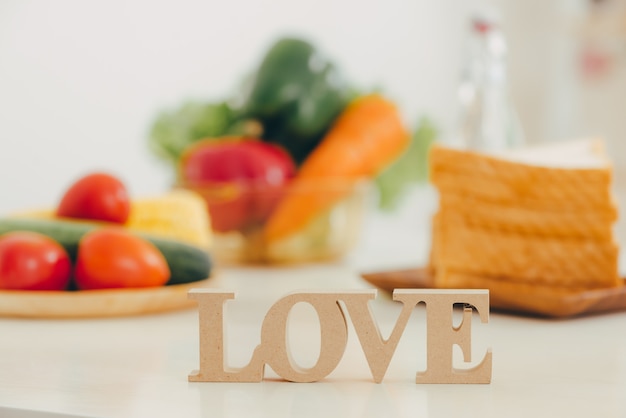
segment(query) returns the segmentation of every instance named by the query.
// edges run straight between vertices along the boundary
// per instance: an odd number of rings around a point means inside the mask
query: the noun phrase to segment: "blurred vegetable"
[[[120,288],[151,287],[165,285],[170,277],[170,270],[166,259],[155,245],[121,228],[100,228],[86,233],[80,240],[74,275],[77,286],[82,290],[93,289]]]
[[[396,207],[408,186],[418,182],[427,180],[428,172],[428,164],[427,157],[430,146],[435,140],[437,133],[435,126],[429,119],[422,118],[417,128],[413,134],[409,148],[405,151],[403,155],[384,171],[376,178],[376,185],[379,191],[379,195],[380,199],[379,204],[382,209],[390,210]]]
[[[344,110],[323,140],[304,162],[294,180],[295,186],[310,181],[318,182],[325,179],[332,183],[345,181],[357,183],[360,179],[373,177],[400,155],[406,148],[409,142],[409,134],[404,127],[398,111],[394,104],[379,95],[369,95],[357,99]],[[346,196],[346,190],[339,189],[336,193],[316,193],[314,189],[309,193],[289,194],[282,199],[265,226],[265,238],[269,241],[274,241],[292,234],[305,227],[309,222]]]
[[[350,101],[352,94],[333,63],[321,54],[312,44],[300,39],[284,38],[275,43],[266,54],[254,76],[251,92],[245,101],[243,111],[245,116],[259,119],[264,128],[264,139],[281,144],[288,150],[297,163],[301,163],[316,146],[333,121]]]
[[[180,241],[197,246],[204,249],[209,249],[212,241],[210,221],[204,199],[196,193],[179,189],[164,194],[131,200],[131,213],[125,227],[133,231],[149,234],[156,237]]]
[[[22,217],[24,218],[0,218],[0,234],[9,234],[17,231],[24,232],[31,232],[47,236],[61,245],[69,257],[75,263],[83,237],[92,232],[99,231],[103,229],[103,224],[90,222],[44,218]],[[205,279],[212,273],[212,258],[206,250],[179,240],[165,239],[137,232],[137,237],[147,241],[157,248],[166,259],[171,275],[168,285],[192,282]],[[125,232],[129,235],[135,233],[123,227],[115,227],[119,230]],[[104,229],[111,229],[111,227],[105,227]]]
[[[106,173],[92,173],[82,177],[71,185],[65,192],[57,208],[56,215],[62,217],[97,220],[124,224],[128,218],[130,213],[130,199],[125,186],[117,177]]]
[[[231,134],[236,135],[242,135],[259,136],[261,128],[253,121],[243,120],[237,112],[226,102],[208,103],[188,102],[175,110],[162,112],[152,125],[149,143],[153,152],[168,160],[175,166],[184,149],[195,142],[202,139],[218,137]]]
[[[294,162],[285,150],[277,145],[255,140],[235,137],[220,141],[207,140],[196,143],[184,152],[180,160],[180,172],[181,186],[194,190],[206,199],[213,229],[218,232],[245,231],[258,226],[266,220],[282,195],[284,187],[295,174]]]
[[[13,231],[0,236],[0,289],[25,290],[63,290],[68,286],[72,268],[70,258],[62,246],[51,238],[38,233],[26,231]]]

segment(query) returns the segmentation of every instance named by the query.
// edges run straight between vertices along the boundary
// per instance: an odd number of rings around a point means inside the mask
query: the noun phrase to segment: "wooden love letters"
[[[476,309],[483,323],[488,323],[489,307],[489,295],[487,290],[460,290],[396,289],[393,293],[393,299],[404,303],[398,319],[388,339],[383,339],[368,304],[376,295],[376,290],[363,290],[340,292],[326,292],[322,291],[290,294],[277,301],[266,314],[261,329],[261,343],[255,348],[250,363],[243,368],[233,369],[225,366],[224,325],[223,307],[226,301],[235,298],[234,293],[207,289],[192,289],[187,296],[198,301],[200,341],[200,369],[189,375],[189,382],[261,382],[266,364],[285,380],[296,382],[311,382],[321,380],[334,370],[343,356],[347,343],[348,330],[345,313],[349,315],[365,355],[375,382],[381,383],[411,314],[416,305],[423,302],[426,306],[427,352],[427,369],[417,373],[416,383],[491,383],[492,357],[490,348],[479,365],[469,369],[457,369],[453,367],[452,355],[454,343],[461,348],[465,362],[471,361],[471,329],[472,307]],[[320,354],[316,364],[310,368],[301,368],[291,360],[286,336],[288,315],[292,307],[301,302],[309,303],[316,311],[319,318],[321,338]],[[452,312],[454,303],[464,304],[462,321],[458,327],[453,327]],[[345,306],[346,313],[340,302]]]

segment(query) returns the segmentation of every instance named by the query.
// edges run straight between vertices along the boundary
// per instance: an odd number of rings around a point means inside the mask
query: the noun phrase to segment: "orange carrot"
[[[281,201],[266,224],[264,233],[266,239],[270,242],[286,237],[298,231],[350,192],[349,187],[329,192],[320,189],[322,184],[348,183],[355,185],[358,180],[375,176],[402,153],[408,145],[410,137],[401,120],[399,113],[394,104],[379,95],[369,95],[357,99],[344,110],[318,146],[303,163],[292,184],[295,191],[286,195]]]

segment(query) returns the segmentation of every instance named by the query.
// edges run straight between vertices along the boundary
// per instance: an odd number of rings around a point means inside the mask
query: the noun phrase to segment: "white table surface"
[[[266,380],[260,383],[189,383],[186,376],[199,366],[198,319],[195,309],[154,315],[111,319],[53,320],[0,319],[0,418],[45,418],[69,415],[107,417],[311,417],[330,416],[353,417],[448,417],[456,415],[483,417],[626,417],[626,312],[566,320],[547,320],[492,313],[488,324],[482,324],[474,314],[471,365],[478,364],[489,346],[493,352],[493,377],[490,385],[415,385],[415,373],[426,368],[424,310],[415,309],[382,383],[375,385],[351,323],[347,350],[337,369],[321,382],[301,384],[279,381],[271,369],[266,367]],[[389,220],[379,219],[369,222],[362,245],[349,258],[337,263],[284,268],[222,268],[215,279],[214,287],[237,292],[237,298],[227,304],[226,316],[228,361],[230,366],[242,366],[248,363],[254,348],[260,341],[260,325],[268,308],[289,291],[308,289],[362,289],[370,286],[359,278],[358,271],[424,262],[428,235],[424,215],[395,230]],[[314,311],[299,304],[293,309],[289,329],[291,350],[300,366],[312,366],[318,353],[319,329]],[[371,307],[384,335],[388,335],[401,308],[381,291]],[[428,213],[433,207],[427,202],[415,211]],[[455,351],[455,363],[462,367],[459,352]]]

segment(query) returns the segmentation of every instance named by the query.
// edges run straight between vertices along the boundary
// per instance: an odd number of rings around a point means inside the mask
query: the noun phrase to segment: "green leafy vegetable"
[[[379,192],[380,199],[379,204],[382,209],[390,210],[396,207],[408,186],[428,179],[428,150],[435,139],[437,134],[436,128],[430,120],[423,118],[419,123],[417,128],[414,133],[409,147],[400,158],[376,178],[376,185]]]
[[[151,128],[149,144],[156,154],[176,164],[180,155],[185,148],[197,140],[229,134],[237,118],[234,110],[226,102],[211,103],[187,102],[177,109],[163,112],[158,116]]]
[[[287,149],[297,163],[301,163],[317,145],[334,120],[354,97],[354,91],[350,89],[335,65],[311,44],[304,40],[284,37],[274,44],[265,55],[253,77],[252,87],[243,107],[244,114],[248,117],[259,119],[264,128],[263,138],[268,141],[278,143]]]

